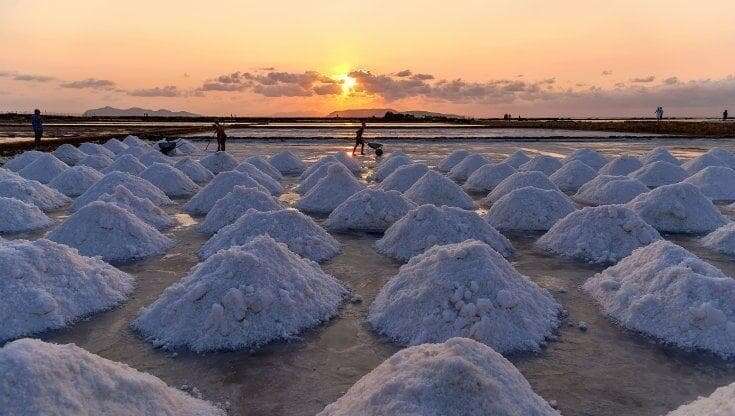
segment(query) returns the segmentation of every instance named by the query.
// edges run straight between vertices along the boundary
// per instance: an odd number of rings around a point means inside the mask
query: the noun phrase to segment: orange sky
[[[625,0],[505,1],[379,1],[226,1],[204,2],[172,1],[0,1],[0,11],[0,111],[41,107],[47,111],[72,113],[104,105],[121,106],[164,107],[210,114],[326,113],[336,109],[370,106],[447,111],[496,116],[510,110],[536,115],[590,115],[619,115],[635,103],[646,109],[656,98],[675,111],[708,114],[735,101],[729,93],[735,68],[735,49],[734,3],[717,0],[706,2],[650,0],[646,2]],[[543,97],[503,96],[454,96],[448,100],[445,93],[419,91],[398,99],[373,90],[352,94],[271,97],[260,94],[247,85],[235,92],[201,91],[206,81],[236,71],[267,74],[257,69],[273,67],[276,71],[299,74],[312,70],[332,78],[358,69],[389,77],[404,69],[435,76],[428,86],[443,79],[485,85],[499,80],[535,83],[552,78],[556,81]],[[60,84],[89,79],[111,81],[115,87],[69,88]],[[135,96],[130,91],[176,86],[176,96]],[[659,92],[662,80],[673,77],[679,80]],[[28,80],[27,75],[50,77],[54,80]],[[705,100],[700,96],[711,96],[714,87],[718,98]],[[600,89],[598,94],[586,92],[593,86]],[[638,94],[655,94],[643,100]],[[580,98],[568,90],[586,94]]]

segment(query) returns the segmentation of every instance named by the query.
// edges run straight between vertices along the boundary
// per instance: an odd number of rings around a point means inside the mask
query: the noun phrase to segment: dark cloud
[[[330,83],[332,84],[323,84],[315,86],[313,88],[314,93],[318,95],[339,95],[342,91],[342,86],[339,84]]]
[[[15,74],[12,79],[16,81],[31,82],[47,82],[55,80],[55,78],[50,76],[41,75],[25,74]]]
[[[650,83],[654,81],[655,80],[655,76],[651,75],[650,76],[644,77],[634,78],[630,79],[630,82],[635,83]]]
[[[205,81],[198,91],[209,91],[232,92],[250,91],[268,97],[305,97],[315,95],[335,95],[341,93],[341,82],[330,77],[315,71],[306,71],[302,73],[295,73],[279,71],[273,71],[265,73],[238,72],[222,75],[210,80]]]
[[[412,75],[412,71],[407,69],[406,70],[400,71],[395,74],[398,77],[408,77]]]
[[[145,89],[139,89],[128,91],[128,95],[132,96],[141,97],[174,97],[181,96],[182,92],[175,86],[166,86],[162,87],[157,87]]]
[[[93,78],[84,79],[84,80],[64,82],[59,85],[64,88],[79,89],[98,89],[109,90],[114,88],[116,84],[113,81]]]
[[[670,85],[674,85],[679,83],[679,81],[678,77],[677,77],[673,76],[675,77],[670,77],[663,80],[663,84]]]
[[[427,80],[432,80],[436,78],[433,75],[429,74],[422,73],[413,74],[411,78],[415,80],[422,80],[426,81]]]
[[[603,76],[611,76],[613,73],[613,71],[611,70],[603,70],[601,74]]]

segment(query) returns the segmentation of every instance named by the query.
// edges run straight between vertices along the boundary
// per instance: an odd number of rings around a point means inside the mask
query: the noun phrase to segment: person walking
[[[657,121],[661,121],[663,118],[664,111],[662,106],[658,106],[655,112],[655,113]]]
[[[218,120],[214,122],[213,127],[215,131],[218,146],[217,151],[225,151],[225,148],[227,137],[224,126],[220,124]]]
[[[364,151],[365,143],[363,137],[364,132],[366,127],[366,123],[363,121],[360,126],[356,132],[356,139],[355,145],[353,149],[352,155],[354,156],[357,148],[359,146],[361,146],[361,150],[360,154],[364,156]]]
[[[41,139],[43,135],[43,121],[41,117],[41,113],[39,109],[35,109],[31,119],[31,125],[34,132],[34,148],[37,149],[39,148],[41,143]]]
[[[722,120],[725,121],[727,121],[729,114],[728,115],[728,111],[726,108],[723,112],[722,116]]]

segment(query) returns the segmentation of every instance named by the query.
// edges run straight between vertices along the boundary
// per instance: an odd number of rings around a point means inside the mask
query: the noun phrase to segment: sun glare
[[[349,94],[353,90],[357,83],[356,79],[351,77],[347,75],[340,75],[339,78],[342,84],[341,89],[342,87],[342,94],[345,95]]]

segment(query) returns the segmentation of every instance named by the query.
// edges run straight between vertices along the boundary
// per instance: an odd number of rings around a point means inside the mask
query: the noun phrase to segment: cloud
[[[331,83],[333,84],[323,84],[315,86],[313,88],[314,93],[318,95],[339,95],[342,91],[342,85]]]
[[[13,80],[17,81],[28,82],[39,82],[43,83],[55,80],[55,78],[50,76],[41,75],[25,74],[17,74],[13,76]]]
[[[679,81],[678,77],[677,77],[673,76],[675,77],[670,77],[663,80],[663,84],[668,85],[674,85],[679,83]]]
[[[59,85],[63,88],[80,89],[90,89],[107,90],[112,89],[116,86],[115,82],[109,80],[90,78],[84,80],[64,82]]]
[[[142,97],[176,97],[182,95],[182,92],[175,86],[168,85],[170,86],[149,88],[147,89],[138,89],[130,91],[129,90],[127,94],[131,96]]]
[[[200,92],[212,91],[227,92],[236,92],[249,91],[267,97],[306,97],[316,95],[336,95],[341,93],[341,81],[315,71],[307,71],[300,73],[277,71],[262,73],[256,73],[236,71],[232,73],[221,75],[206,81],[196,90]]]
[[[634,78],[630,79],[630,82],[635,83],[650,83],[654,81],[655,80],[655,76],[651,75],[650,76],[644,77]]]
[[[412,71],[407,69],[397,72],[395,75],[398,77],[408,77],[412,75]]]
[[[611,76],[613,73],[613,71],[611,70],[603,70],[601,74],[603,76]]]
[[[418,73],[416,74],[414,74],[411,78],[415,80],[432,80],[436,77],[430,74]]]

